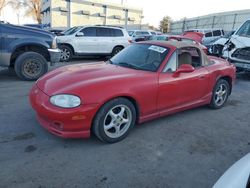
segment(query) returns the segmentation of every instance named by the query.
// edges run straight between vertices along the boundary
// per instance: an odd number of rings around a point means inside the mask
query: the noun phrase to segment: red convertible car
[[[47,74],[37,81],[30,93],[30,101],[37,114],[38,120],[42,126],[55,135],[65,138],[85,138],[89,137],[91,132],[95,134],[100,140],[109,143],[117,142],[125,138],[136,123],[140,123],[160,117],[203,105],[208,105],[215,109],[221,108],[226,102],[231,92],[235,79],[235,67],[225,60],[218,58],[206,56],[202,50],[195,44],[190,44],[174,41],[163,41],[159,42],[153,41],[133,44],[126,48],[108,61],[99,63],[72,65],[56,69]]]

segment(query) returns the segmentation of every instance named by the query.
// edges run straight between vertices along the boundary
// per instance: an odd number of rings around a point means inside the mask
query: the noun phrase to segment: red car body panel
[[[184,35],[183,36],[187,38],[194,39],[192,40],[199,42],[197,43],[202,43],[202,40],[204,36],[204,34],[199,32],[186,32],[182,34]]]
[[[133,101],[138,107],[139,114],[138,121],[140,123],[162,116],[210,103],[213,88],[216,82],[220,77],[227,76],[234,81],[235,77],[235,67],[224,60],[217,58],[210,57],[214,64],[196,69],[191,73],[184,73],[176,77],[169,73],[162,73],[162,71],[172,53],[177,49],[177,47],[165,44],[169,51],[169,53],[161,65],[157,72],[141,71],[110,64],[106,63],[84,64],[74,65],[59,68],[47,74],[37,81],[30,93],[30,101],[37,114],[38,120],[47,130],[56,135],[66,138],[85,138],[89,137],[93,119],[100,108],[109,100],[119,97],[125,97]],[[52,105],[49,100],[50,97],[57,94],[72,94],[81,97],[82,104],[78,107],[70,109],[65,109]],[[163,42],[143,42],[161,46]]]

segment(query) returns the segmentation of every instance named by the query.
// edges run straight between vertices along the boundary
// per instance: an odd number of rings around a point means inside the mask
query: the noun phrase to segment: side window
[[[201,67],[202,65],[202,60],[200,51],[197,48],[193,47],[186,47],[188,48],[183,48],[178,51],[178,67],[182,65],[183,64],[189,64],[191,65],[195,68]]]
[[[117,37],[121,37],[125,35],[123,33],[122,30],[118,29],[110,29],[112,33],[112,36]]]
[[[207,32],[205,35],[205,37],[212,37],[212,32]]]
[[[222,34],[220,30],[217,30],[213,31],[213,36],[221,36]]]
[[[80,32],[84,33],[84,36],[91,37],[96,37],[96,28],[94,27],[87,27],[89,28],[85,28],[80,31]]]
[[[142,32],[138,31],[136,31],[135,34],[136,36],[141,35],[142,35]]]
[[[149,35],[149,33],[145,31],[142,31],[141,34],[144,35]]]
[[[175,72],[177,69],[177,52],[175,51],[171,56],[166,65],[164,69],[163,68],[163,72]]]
[[[108,28],[97,28],[97,36],[100,37],[108,37],[113,36],[111,34],[111,30]]]

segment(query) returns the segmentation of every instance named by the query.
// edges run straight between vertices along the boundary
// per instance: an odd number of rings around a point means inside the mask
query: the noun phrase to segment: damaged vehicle
[[[234,63],[237,69],[237,71],[241,71],[250,72],[250,19],[249,19],[240,27],[226,44],[223,50],[223,58],[229,59],[228,60],[232,63]]]
[[[209,54],[212,55],[220,57],[222,56],[222,52],[225,45],[231,37],[235,32],[236,31],[232,31],[228,32],[223,36],[221,38],[217,39],[216,40],[211,42],[211,44],[207,45]]]

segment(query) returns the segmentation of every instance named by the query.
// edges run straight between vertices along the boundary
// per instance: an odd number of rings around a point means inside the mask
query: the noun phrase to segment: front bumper
[[[87,105],[82,105],[76,108],[69,109],[65,109],[53,106],[49,101],[50,97],[38,88],[37,85],[34,85],[31,91],[29,96],[30,102],[37,115],[37,118],[40,124],[51,133],[60,137],[67,138],[87,138],[90,136],[90,132],[92,121],[96,112],[97,112],[98,106],[97,104]]]
[[[58,49],[48,49],[48,51],[50,55],[50,59],[51,65],[52,65],[59,62],[60,61],[61,51],[61,50],[57,48]]]

